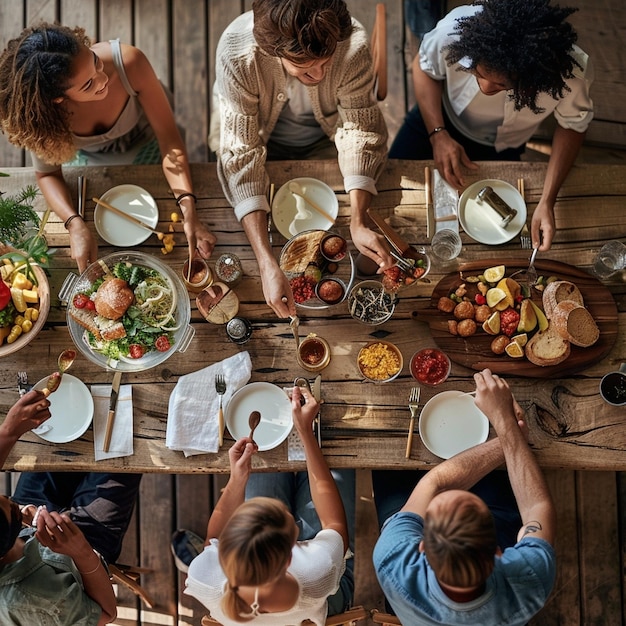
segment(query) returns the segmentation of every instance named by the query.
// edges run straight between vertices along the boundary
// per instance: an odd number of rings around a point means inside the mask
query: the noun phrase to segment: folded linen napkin
[[[218,452],[218,421],[219,397],[215,390],[215,375],[219,373],[223,374],[228,388],[222,398],[224,410],[233,394],[247,383],[251,376],[252,366],[249,353],[245,351],[190,374],[181,377],[170,395],[166,436],[166,446],[173,450],[183,451],[186,457],[199,454]]]
[[[132,385],[120,385],[113,429],[108,453],[103,451],[104,442],[111,390],[111,385],[91,385],[91,393],[94,403],[93,431],[94,435],[94,455],[96,461],[133,455],[133,418]]]
[[[439,173],[435,168],[434,173],[433,198],[435,221],[435,232],[445,229],[450,229],[458,232],[459,228],[458,223],[458,213],[457,209],[459,197],[457,190],[452,187]]]

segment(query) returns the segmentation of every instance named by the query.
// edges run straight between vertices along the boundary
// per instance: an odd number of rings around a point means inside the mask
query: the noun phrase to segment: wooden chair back
[[[382,101],[386,98],[388,85],[387,72],[387,35],[385,3],[376,3],[376,15],[371,38],[371,48],[374,66],[375,84],[375,93],[378,101]]]
[[[145,603],[148,608],[153,608],[155,603],[152,598],[139,583],[140,575],[152,571],[144,568],[119,564],[109,564],[108,568],[113,581],[123,585],[138,596]]]
[[[380,624],[383,626],[401,626],[400,620],[394,615],[389,614],[380,612],[376,609],[372,609],[370,616],[374,624]]]

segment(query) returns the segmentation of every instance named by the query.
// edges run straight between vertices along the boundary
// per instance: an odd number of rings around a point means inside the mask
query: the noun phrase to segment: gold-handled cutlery
[[[218,438],[219,446],[221,447],[223,443],[224,425],[224,418],[222,398],[226,391],[226,383],[223,374],[216,374],[215,379],[215,388],[219,398],[218,427],[219,431],[218,434]]]
[[[520,234],[520,244],[522,249],[528,249],[532,248],[532,242],[529,230],[526,222],[525,221]],[[525,184],[523,178],[517,178],[517,189],[525,203]]]
[[[93,202],[103,207],[121,217],[141,227],[142,227],[156,235],[159,240],[164,239],[164,233],[152,228],[151,226],[129,214],[98,198],[92,198]]]
[[[116,370],[113,378],[107,418],[103,448],[103,452],[108,452],[110,445],[116,412],[118,397],[122,374],[121,370]]]
[[[410,393],[408,406],[410,411],[410,422],[406,449],[405,458],[410,458],[413,438],[413,434],[415,426],[415,420],[417,416],[417,412],[419,407],[420,391],[420,387],[413,387]]]
[[[427,238],[431,238],[434,234],[433,230],[434,228],[434,217],[433,202],[431,184],[431,172],[430,167],[426,166],[425,169],[425,180],[424,189],[426,205],[426,211],[427,213],[426,218],[427,230],[426,234]]]

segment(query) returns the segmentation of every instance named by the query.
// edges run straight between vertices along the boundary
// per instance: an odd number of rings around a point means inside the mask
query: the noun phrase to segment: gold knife
[[[104,452],[108,452],[109,450],[114,422],[119,391],[121,381],[122,371],[117,370],[114,375],[113,379],[109,405],[103,449]]]
[[[318,403],[321,401],[321,375],[318,375],[313,382],[312,391],[314,397]],[[321,404],[317,415],[315,419],[316,429],[318,444],[321,449]]]

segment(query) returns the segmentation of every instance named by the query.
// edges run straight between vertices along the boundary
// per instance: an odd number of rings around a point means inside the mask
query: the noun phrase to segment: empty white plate
[[[111,188],[102,195],[100,199],[143,222],[152,229],[157,226],[159,214],[157,205],[153,197],[144,189],[136,185],[126,184]],[[97,232],[104,240],[113,245],[121,247],[128,247],[138,245],[144,241],[152,234],[149,230],[137,225],[102,206],[97,204],[94,211],[94,221]]]
[[[261,414],[261,421],[255,431],[254,438],[260,452],[275,448],[286,439],[293,426],[291,407],[291,402],[284,390],[273,384],[266,382],[254,382],[246,385],[235,392],[228,403],[225,412],[225,423],[234,439],[237,440],[250,435],[249,420],[250,413],[258,410]]]
[[[51,417],[37,429],[32,431],[41,438],[52,443],[64,443],[72,441],[83,435],[93,420],[94,406],[93,399],[87,386],[80,379],[68,374],[63,374],[59,388],[49,396]],[[33,389],[42,390],[46,387],[48,376],[35,384]]]
[[[469,448],[486,441],[489,433],[489,422],[487,418],[478,408],[475,404],[473,396],[457,391],[444,391],[432,397],[423,407],[419,420],[419,434],[424,444],[429,451],[442,458],[447,459]]]
[[[483,244],[496,245],[508,242],[518,234],[526,221],[527,211],[525,202],[518,190],[507,182],[495,179],[486,179],[488,180],[477,181],[465,189],[459,200],[458,210],[459,220],[464,230],[472,239]],[[517,210],[517,214],[506,227],[502,228],[499,224],[501,220],[496,212],[485,203],[476,202],[476,196],[484,186],[489,186],[504,200],[513,208]]]

